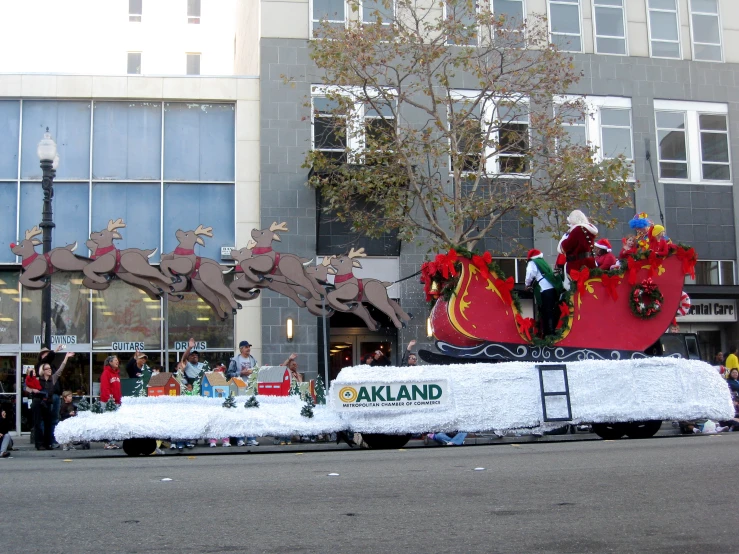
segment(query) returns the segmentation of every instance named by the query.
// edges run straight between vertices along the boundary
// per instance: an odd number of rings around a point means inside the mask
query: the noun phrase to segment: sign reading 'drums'
[[[335,384],[339,409],[370,408],[388,408],[417,409],[432,406],[440,406],[448,403],[449,395],[449,384],[445,379],[431,382],[418,382],[414,381],[390,383],[379,383],[375,382],[355,384]]]

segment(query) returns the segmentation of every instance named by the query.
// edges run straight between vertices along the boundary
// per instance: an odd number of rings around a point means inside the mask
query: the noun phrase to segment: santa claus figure
[[[608,239],[602,238],[604,239],[598,239],[594,244],[596,251],[595,261],[598,268],[607,271],[613,269],[618,269],[619,265],[614,255],[613,256],[611,245]]]
[[[579,210],[573,210],[567,218],[569,229],[561,239],[558,246],[558,252],[566,257],[566,270],[569,275],[574,270],[579,270],[585,267],[592,269],[596,267],[595,259],[593,254],[594,242],[598,232],[597,227],[590,223],[584,213]]]

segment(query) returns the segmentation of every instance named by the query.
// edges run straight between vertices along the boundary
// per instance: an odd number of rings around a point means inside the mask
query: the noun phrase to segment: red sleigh
[[[667,330],[674,318],[680,302],[685,274],[693,274],[696,256],[692,248],[671,245],[666,257],[657,256],[648,251],[628,259],[628,267],[622,271],[576,271],[571,273],[570,291],[560,304],[560,317],[556,333],[548,337],[538,337],[535,332],[536,322],[522,315],[517,297],[513,290],[513,278],[501,279],[488,253],[483,256],[458,254],[454,251],[437,257],[435,261],[424,265],[423,274],[428,299],[435,301],[431,314],[432,328],[438,350],[448,356],[471,359],[557,361],[584,359],[618,359],[640,357]]]

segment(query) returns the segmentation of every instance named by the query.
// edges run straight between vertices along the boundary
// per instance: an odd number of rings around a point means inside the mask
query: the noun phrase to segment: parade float
[[[152,454],[158,439],[185,440],[248,436],[318,435],[349,430],[362,433],[366,442],[374,448],[403,446],[411,434],[432,431],[522,431],[542,433],[570,424],[590,424],[602,438],[643,438],[655,435],[663,420],[730,419],[735,413],[727,386],[715,369],[700,360],[648,356],[645,351],[667,330],[684,298],[682,290],[685,275],[693,274],[697,256],[691,247],[666,243],[658,249],[646,243],[624,257],[618,267],[569,269],[567,290],[560,296],[558,320],[554,334],[541,335],[533,318],[524,316],[512,277],[506,277],[489,254],[453,249],[424,264],[420,272],[431,311],[433,333],[442,363],[407,368],[358,366],[343,369],[324,396],[322,388],[287,386],[285,368],[254,372],[245,403],[238,384],[206,397],[202,391],[216,391],[217,375],[204,375],[195,392],[122,398],[122,405],[98,403],[56,426],[57,441],[123,440],[126,454]],[[211,230],[203,227],[178,234],[181,246],[164,259],[160,273],[133,282],[153,295],[176,295],[188,289],[205,296],[215,312],[224,317],[241,306],[235,301],[254,299],[264,287],[280,292],[319,316],[328,317],[337,311],[352,312],[376,326],[363,303],[372,303],[400,327],[410,318],[385,291],[390,283],[354,277],[353,268],[361,267],[362,249],[326,258],[319,264],[272,250],[271,244],[286,227],[275,223],[268,229],[252,231],[252,242],[233,253],[239,275],[231,287],[221,287],[223,267],[192,254],[194,247]],[[92,265],[101,255],[90,260],[64,253],[65,264],[82,262],[91,287],[103,286],[124,270],[124,254],[104,246],[112,253],[109,263]],[[136,251],[125,264],[125,271],[144,276],[151,273]],[[37,267],[24,263],[36,283],[57,258],[53,256]],[[114,237],[123,222],[111,220],[107,233]],[[168,375],[160,381],[173,384]]]

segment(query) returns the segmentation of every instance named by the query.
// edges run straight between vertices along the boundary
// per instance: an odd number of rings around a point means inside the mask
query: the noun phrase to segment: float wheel
[[[617,440],[623,437],[627,432],[628,428],[628,424],[618,423],[593,423],[592,428],[593,432],[601,438],[605,440]]]
[[[399,435],[373,434],[368,434],[362,433],[362,440],[372,449],[399,449],[406,445],[410,438],[411,434]]]
[[[137,438],[135,439],[125,439],[122,446],[125,453],[130,456],[150,455],[156,450],[156,440],[147,438]]]
[[[640,421],[629,423],[625,432],[629,438],[636,439],[651,438],[658,432],[662,424],[662,420]]]

